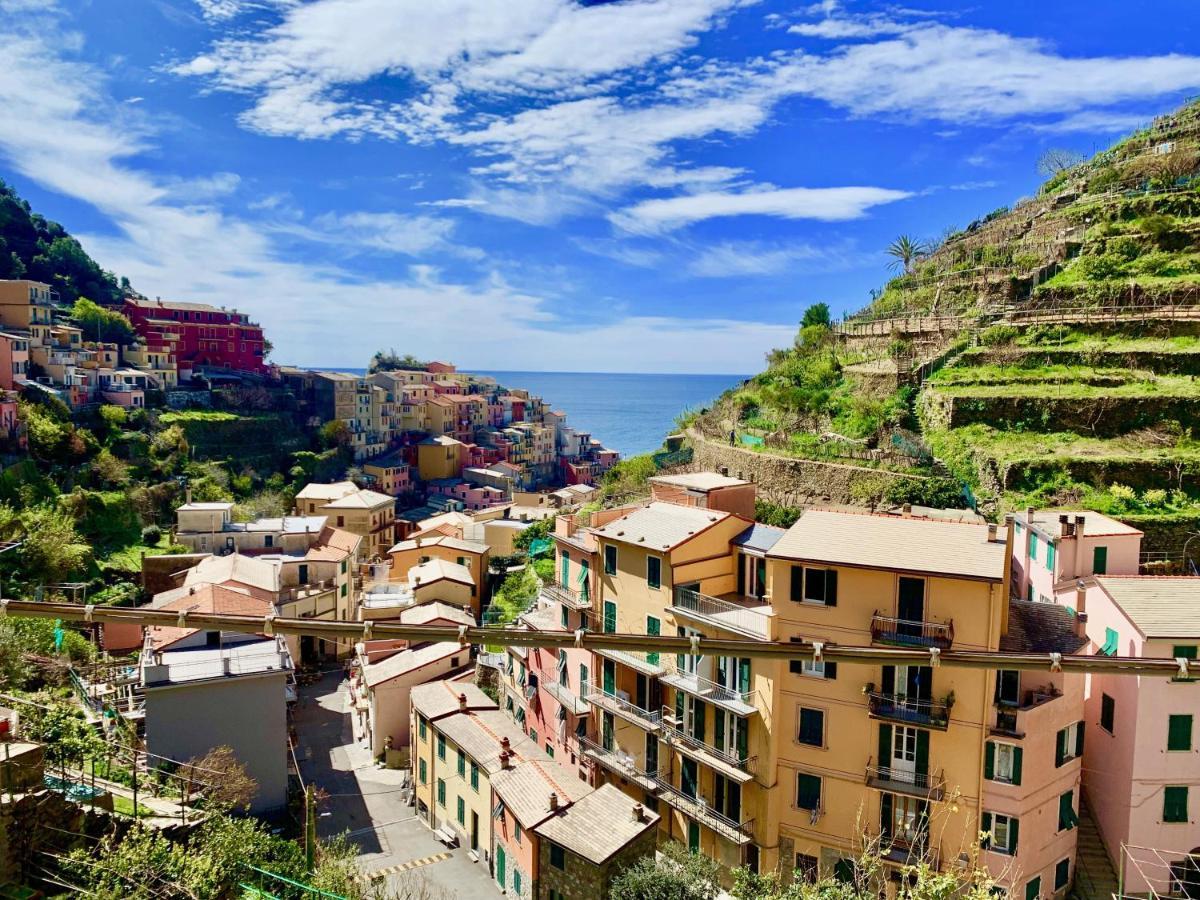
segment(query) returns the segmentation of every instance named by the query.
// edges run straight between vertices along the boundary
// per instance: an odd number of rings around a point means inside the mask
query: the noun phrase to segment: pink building
[[[476,511],[507,503],[507,496],[505,492],[491,486],[474,484],[458,479],[439,479],[429,482],[429,491],[432,495],[449,497],[460,501],[466,509]]]
[[[1195,678],[1175,679],[1094,674],[1089,677],[1086,701],[1087,736],[1084,754],[1085,784],[1090,808],[1115,866],[1119,868],[1121,847],[1127,843],[1158,850],[1169,861],[1180,860],[1200,845],[1200,738],[1193,731],[1200,714],[1200,697]],[[1099,655],[1196,659],[1200,638],[1200,578],[1183,576],[1093,576],[1059,595],[1059,603],[1073,605]],[[1138,894],[1148,890],[1138,871],[1127,867],[1125,893]],[[1164,871],[1155,887],[1161,891],[1168,879]]]
[[[27,444],[26,437],[19,418],[19,408],[16,394],[9,392],[0,393],[0,437],[6,441],[10,449],[14,447],[25,448]]]
[[[24,335],[0,332],[0,388],[7,390],[17,389],[27,381],[29,362],[29,337]]]
[[[1096,512],[1069,512],[1058,510],[1035,510],[1031,508],[1015,517],[1012,575],[1014,595],[1028,601],[1052,602],[1060,589],[1072,586],[1075,579],[1096,574],[1138,574],[1142,531]]]

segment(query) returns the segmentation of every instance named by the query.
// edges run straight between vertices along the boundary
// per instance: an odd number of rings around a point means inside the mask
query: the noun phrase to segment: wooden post
[[[315,796],[313,785],[311,783],[305,787],[305,847],[306,869],[309,874],[313,871],[315,864],[316,835]]]

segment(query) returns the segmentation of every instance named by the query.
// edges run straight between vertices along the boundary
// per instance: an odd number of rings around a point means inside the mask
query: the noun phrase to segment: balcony
[[[638,706],[619,694],[607,692],[601,686],[584,683],[582,693],[588,703],[602,710],[606,711],[647,731],[656,732],[661,728],[661,711],[652,712]]]
[[[687,672],[675,669],[660,676],[662,682],[684,692],[727,709],[740,716],[749,716],[757,711],[752,702],[754,695],[753,691],[742,692],[722,685],[694,672]]]
[[[948,727],[950,706],[944,701],[918,699],[899,695],[873,692],[868,695],[869,714],[872,718],[944,730]]]
[[[736,754],[725,751],[689,734],[674,723],[672,716],[663,714],[662,739],[668,746],[743,785],[753,779],[756,763],[756,757],[742,758]]]
[[[893,793],[900,793],[940,802],[944,795],[945,785],[944,776],[940,773],[934,774],[913,772],[889,767],[868,764],[865,779],[868,786]]]
[[[916,621],[884,616],[877,613],[872,616],[871,629],[872,641],[876,643],[919,647],[947,649],[952,645],[954,634],[953,622],[942,623],[927,621]]]
[[[753,839],[753,820],[738,822],[712,808],[704,798],[690,796],[663,779],[656,779],[659,796],[669,805],[730,841],[740,846],[751,843]]]
[[[480,652],[477,657],[477,663],[482,666],[503,671],[506,665],[507,654],[503,653],[498,653]]]
[[[568,688],[557,681],[543,680],[541,684],[542,688],[570,713],[576,716],[586,714],[589,708],[587,703]]]
[[[676,615],[706,624],[716,625],[722,629],[752,638],[765,640],[770,639],[771,607],[756,600],[748,600],[745,605],[711,597],[689,589],[676,587],[673,592],[672,609]]]
[[[541,592],[547,599],[558,602],[571,609],[578,610],[591,610],[591,601],[590,596],[586,591],[580,592],[556,583],[547,583],[542,586]]]
[[[644,770],[639,767],[635,758],[617,748],[610,750],[585,737],[579,737],[578,741],[583,755],[622,778],[634,783],[647,791],[656,792],[660,789],[657,773]]]
[[[595,650],[596,655],[609,659],[627,666],[643,674],[651,676],[662,676],[666,670],[661,660],[661,654],[638,651],[629,651],[601,648]]]

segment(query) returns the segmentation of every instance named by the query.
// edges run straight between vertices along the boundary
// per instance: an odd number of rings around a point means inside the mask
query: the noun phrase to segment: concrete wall
[[[201,756],[218,746],[229,746],[259,788],[251,807],[253,813],[279,811],[286,805],[287,785],[287,745],[285,672],[272,672],[262,675],[244,676],[151,688],[146,691],[146,743],[148,752],[183,762]]]

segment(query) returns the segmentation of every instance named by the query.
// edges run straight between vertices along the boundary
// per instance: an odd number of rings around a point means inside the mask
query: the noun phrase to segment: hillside
[[[809,311],[792,347],[772,352],[766,370],[727,394],[693,423],[693,437],[726,444],[733,429],[743,451],[839,466],[832,491],[812,465],[815,481],[788,485],[792,497],[867,504],[946,499],[948,477],[966,500],[993,514],[1032,503],[1088,506],[1145,523],[1164,550],[1177,546],[1174,534],[1200,520],[1200,443],[1193,438],[1200,405],[1200,155],[1200,103],[1192,103],[1092,158],[1064,169],[1044,184],[1037,196],[988,214],[908,260],[908,271],[888,282],[859,314],[831,323],[820,307]],[[861,471],[847,481],[845,465]]]
[[[60,302],[69,305],[81,296],[102,304],[121,304],[123,287],[128,287],[128,281],[103,270],[62,226],[32,211],[28,202],[20,198],[10,186],[0,179],[0,279],[17,279],[26,278],[46,283],[58,290]]]

